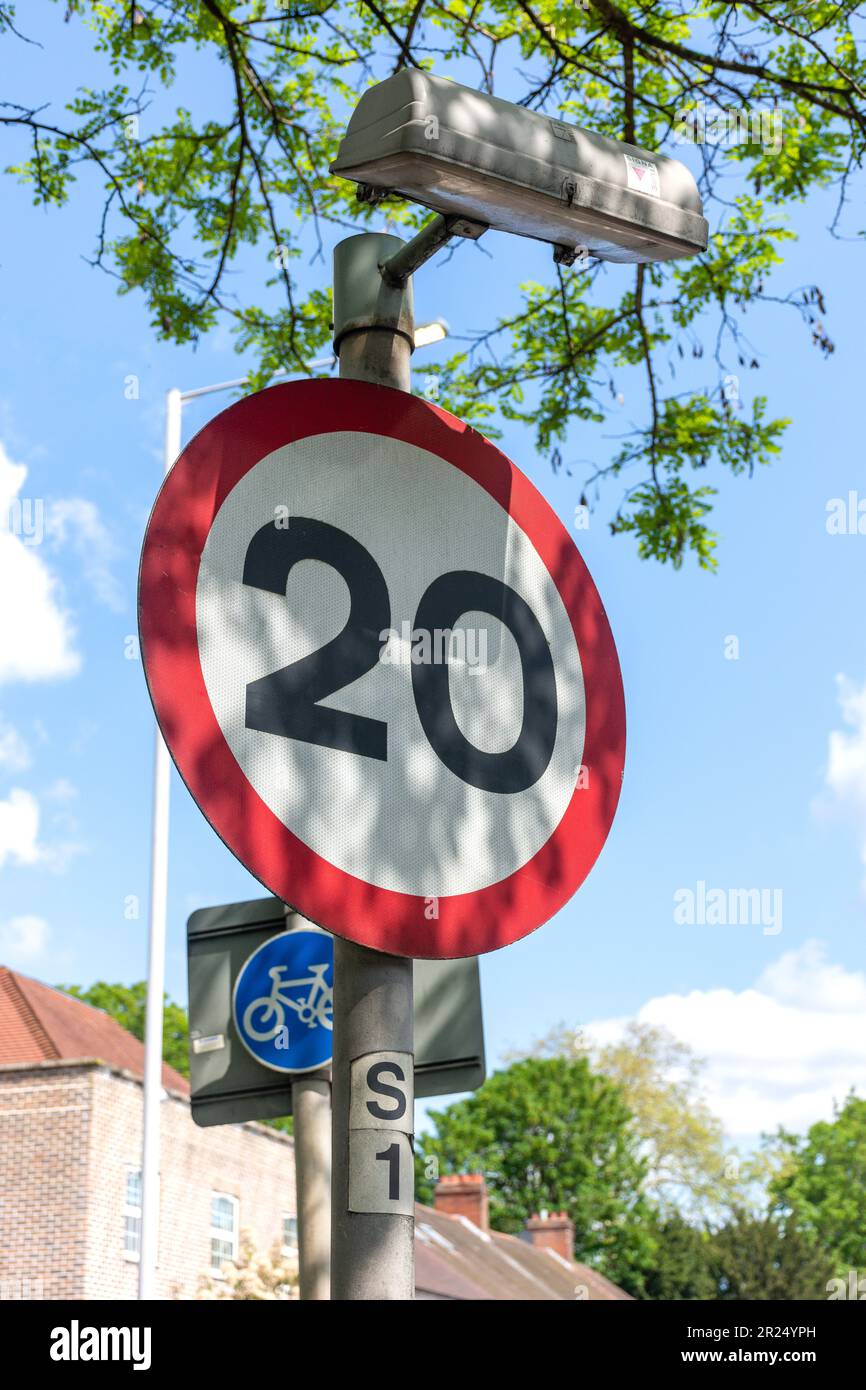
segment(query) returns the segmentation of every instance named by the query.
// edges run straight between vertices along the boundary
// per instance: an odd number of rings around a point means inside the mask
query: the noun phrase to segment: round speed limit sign
[[[189,790],[222,840],[267,888],[319,926],[366,946],[413,957],[456,957],[486,952],[514,941],[547,920],[579,887],[602,848],[615,812],[623,770],[625,725],[621,677],[612,635],[596,588],[569,534],[533,485],[495,446],[445,411],[406,393],[339,379],[283,384],[237,402],[204,428],[186,448],[163,485],[147,528],[139,577],[141,649],[150,692],[165,740]]]

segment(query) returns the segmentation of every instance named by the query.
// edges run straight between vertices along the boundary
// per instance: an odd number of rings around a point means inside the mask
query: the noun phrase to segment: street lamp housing
[[[352,115],[331,171],[363,185],[366,198],[395,193],[447,216],[459,216],[501,230],[546,242],[565,251],[623,263],[669,260],[698,254],[706,249],[708,229],[695,179],[682,162],[618,141],[415,69],[405,69],[365,91]]]

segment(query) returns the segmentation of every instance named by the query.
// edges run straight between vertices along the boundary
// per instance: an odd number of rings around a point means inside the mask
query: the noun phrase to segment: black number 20
[[[317,651],[246,686],[246,727],[382,760],[387,760],[387,726],[384,721],[323,707],[318,703],[370,671],[379,659],[382,633],[390,627],[390,598],[382,571],[369,551],[344,530],[310,518],[292,517],[283,529],[269,521],[255,533],[246,552],[243,583],[284,596],[290,570],[302,560],[317,560],[330,566],[344,579],[350,594],[350,611],[344,630]],[[510,749],[496,753],[482,752],[465,738],[456,721],[450,695],[448,663],[412,663],[412,687],[419,720],[439,760],[466,783],[494,793],[517,793],[535,784],[549,764],[555,743],[558,715],[555,673],[549,645],[539,622],[522,597],[502,581],[474,571],[452,571],[433,581],[421,597],[414,624],[416,630],[449,631],[466,611],[480,611],[496,617],[510,630],[519,651],[523,683],[523,719],[519,736]]]

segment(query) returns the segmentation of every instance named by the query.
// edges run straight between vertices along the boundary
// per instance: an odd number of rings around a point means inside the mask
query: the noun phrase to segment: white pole
[[[156,1269],[158,1257],[160,1186],[160,1107],[162,1092],[162,1059],[168,860],[170,766],[168,750],[157,727],[155,736],[148,949],[143,1107],[142,1178],[142,1208],[139,1276],[139,1299],[154,1299],[156,1295]],[[164,471],[166,475],[181,451],[182,396],[178,389],[167,391],[164,448]]]

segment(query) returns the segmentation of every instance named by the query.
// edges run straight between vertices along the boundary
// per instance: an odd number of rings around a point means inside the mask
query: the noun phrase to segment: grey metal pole
[[[331,1194],[331,1086],[327,1077],[317,1074],[313,1076],[298,1076],[292,1082],[292,1096],[298,1216],[299,1288],[301,1300],[327,1301],[330,1297]]]
[[[349,1123],[352,1063],[360,1058],[382,1053],[413,1053],[413,961],[394,957],[335,938],[334,976],[333,1139],[331,1294],[333,1300],[410,1300],[414,1298],[414,1215],[349,1210]]]
[[[414,1216],[410,1213],[413,1182],[411,1163],[402,1175],[402,1211],[350,1210],[350,1112],[353,1064],[374,1054],[409,1054],[413,1053],[413,961],[380,953],[334,937],[334,995],[331,1296],[333,1300],[410,1300],[414,1298]],[[404,244],[398,237],[366,232],[337,244],[334,257],[334,331],[341,376],[408,391],[414,328],[411,280],[397,287],[387,285],[378,267]],[[408,1126],[411,1134],[412,1076],[408,1079]],[[408,1186],[410,1212],[405,1211]]]

